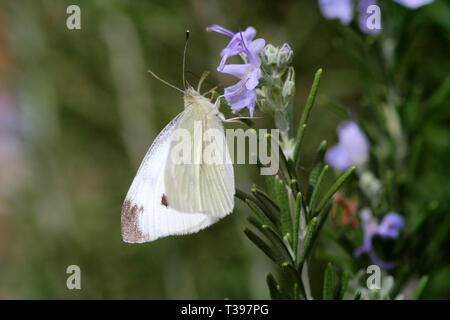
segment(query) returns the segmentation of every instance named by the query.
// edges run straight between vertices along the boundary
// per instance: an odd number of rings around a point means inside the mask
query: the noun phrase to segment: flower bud
[[[263,62],[268,65],[273,65],[277,64],[278,55],[279,49],[271,44],[267,44],[263,50],[262,55]]]
[[[295,72],[293,67],[292,66],[288,68],[288,70],[287,75],[282,88],[282,97],[285,98],[291,97],[294,94],[295,90]]]
[[[277,60],[277,64],[280,68],[281,67],[285,66],[291,63],[293,55],[293,52],[290,46],[286,43],[284,43],[282,47],[278,50]]]

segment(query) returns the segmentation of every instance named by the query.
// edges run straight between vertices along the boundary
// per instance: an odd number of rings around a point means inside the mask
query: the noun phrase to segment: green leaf
[[[321,211],[326,205],[327,203],[332,197],[335,193],[344,183],[347,179],[353,172],[356,168],[354,166],[349,169],[337,179],[337,180],[328,191],[322,199],[319,204],[314,213],[314,214]]]
[[[264,241],[257,235],[252,231],[250,229],[246,228],[244,232],[249,239],[262,251],[273,261],[276,263],[280,263],[283,261],[281,257],[274,252],[273,251],[267,244],[265,241]]]
[[[261,224],[261,222],[252,217],[248,217],[248,221],[263,235],[268,239],[273,246],[266,245],[270,248],[272,253],[276,258],[276,262],[283,262],[288,260],[293,263],[292,251],[290,251],[289,244],[285,242],[275,230],[271,227],[267,225]],[[261,241],[265,241],[263,240],[260,238]]]
[[[316,227],[316,231],[312,236],[311,243],[311,247],[315,243],[318,237],[323,226],[327,219],[330,212],[329,208],[325,208],[325,209],[321,211],[319,215],[315,218],[319,219]],[[327,205],[330,206],[332,205]]]
[[[294,160],[295,164],[298,164],[300,157],[300,155],[296,153],[300,153],[302,141],[306,131],[307,125],[308,124],[300,124],[298,130],[297,135],[295,148],[294,149]]]
[[[327,149],[327,141],[323,140],[319,146],[316,155],[315,160],[308,178],[310,186],[313,187],[316,185],[318,179],[324,165],[324,156]]]
[[[315,101],[322,73],[322,69],[319,69],[316,73],[314,79],[306,104],[305,108],[303,112],[299,123],[297,135],[296,140],[296,144],[294,152],[294,163],[298,163],[301,146],[309,116]]]
[[[428,275],[424,275],[426,276],[422,276],[417,285],[412,296],[412,300],[419,300],[425,288],[428,283],[429,279]]]
[[[251,191],[258,199],[262,199],[265,202],[269,204],[278,211],[279,211],[279,208],[277,204],[273,201],[272,197],[262,190],[255,185],[254,184],[251,190]]]
[[[245,202],[247,198],[248,199],[253,198],[250,195],[243,191],[237,188],[236,187],[236,191],[235,196],[239,199],[244,202]]]
[[[323,300],[333,300],[334,298],[334,285],[333,287],[334,279],[334,273],[333,268],[331,263],[328,263],[328,264],[325,271],[323,289]]]
[[[296,281],[296,283],[294,283],[293,288],[294,300],[299,300],[300,298],[299,285]]]
[[[337,294],[336,299],[341,300],[343,299],[344,295],[347,290],[349,281],[350,279],[350,275],[349,273],[344,271],[340,279],[340,283],[339,290]]]
[[[262,176],[265,183],[266,189],[266,194],[269,195],[269,198],[273,198],[275,193],[274,190],[274,176],[268,175]],[[255,185],[253,185],[253,187],[258,187]]]
[[[281,226],[279,219],[279,210],[280,210],[277,204],[273,201],[271,197],[264,192],[255,185],[254,184],[251,190],[251,191],[260,207],[266,216],[270,219],[272,223],[278,227],[282,227]]]
[[[254,184],[251,190],[252,193],[259,202],[263,205],[266,210],[263,210],[270,219],[274,224],[279,225],[279,214],[278,214],[280,209],[273,199],[271,199],[275,197],[271,197],[266,193],[255,185]],[[272,177],[271,180],[275,180]]]
[[[284,298],[281,290],[281,286],[278,284],[273,275],[269,273],[266,278],[267,285],[268,285],[271,298],[271,299],[276,300],[281,300]]]
[[[263,232],[269,240],[270,240],[277,250],[278,254],[284,258],[287,259],[292,263],[294,263],[293,256],[288,247],[289,244],[285,243],[285,241],[281,238],[279,234],[269,226],[268,225],[264,225],[262,226]]]
[[[361,291],[357,291],[353,299],[354,300],[360,300],[361,296]]]
[[[297,270],[292,264],[288,262],[285,262],[281,264],[282,271],[285,279],[286,279],[287,284],[292,285],[293,300],[294,299],[306,299],[306,295],[300,273]]]
[[[297,195],[296,199],[295,208],[295,213],[293,227],[293,247],[294,257],[296,258],[298,254],[298,249],[299,231],[301,215],[302,205],[302,195],[300,191]]]
[[[262,209],[258,207],[256,203],[249,199],[246,199],[245,201],[246,203],[259,220],[260,220],[261,224],[264,224],[272,226],[273,228],[277,228],[275,226],[270,219]]]
[[[301,267],[302,267],[306,259],[311,248],[312,240],[317,228],[318,222],[318,218],[314,217],[310,222],[308,226],[308,228],[303,247],[301,255],[299,262],[300,270],[298,271],[301,271]]]
[[[322,170],[317,180],[317,183],[314,185],[313,192],[310,199],[309,205],[313,213],[314,211],[315,213],[315,204],[324,178],[329,168],[328,165],[325,165]]]
[[[289,200],[288,192],[286,187],[282,181],[277,177],[275,179],[275,187],[276,201],[280,209],[280,216],[282,235],[284,236],[288,233],[293,234],[292,219],[290,211]]]

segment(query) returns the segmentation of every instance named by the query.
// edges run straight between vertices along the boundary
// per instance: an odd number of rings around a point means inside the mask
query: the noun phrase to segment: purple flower
[[[349,24],[353,18],[352,5],[352,0],[319,0],[319,5],[322,12],[325,18],[330,19],[338,19],[344,24]]]
[[[344,24],[348,24],[352,21],[353,17],[353,6],[354,0],[319,0],[319,5],[323,15],[328,19],[338,19]],[[367,12],[367,8],[372,5],[377,5],[377,0],[358,0],[359,21],[359,25],[361,30],[366,33],[377,33],[381,30],[377,29],[370,29],[367,25],[369,15]]]
[[[360,165],[366,162],[369,156],[369,144],[364,134],[355,122],[349,121],[344,121],[338,128],[338,135],[339,143],[327,151],[325,158],[326,162],[335,168],[341,171],[347,170],[349,168],[354,165]]]
[[[396,2],[402,5],[411,9],[416,9],[422,6],[433,2],[435,0],[393,0]]]
[[[399,214],[395,213],[388,213],[383,219],[378,229],[378,233],[381,237],[390,238],[397,238],[401,229],[404,227],[404,219]]]
[[[256,31],[253,27],[249,27],[243,32],[234,33],[224,28],[217,25],[213,25],[207,28],[207,32],[217,32],[226,35],[232,39],[221,53],[222,59],[217,69],[218,71],[232,75],[240,79],[235,85],[225,88],[225,98],[232,109],[237,111],[247,107],[252,117],[256,100],[256,88],[262,75],[260,67],[261,63],[260,54],[265,45],[264,39],[252,39],[256,36]],[[226,64],[228,58],[242,53],[246,58],[246,63],[242,64]]]
[[[372,29],[368,27],[369,18],[372,13],[367,10],[371,5],[376,5],[378,0],[319,0],[319,6],[324,17],[328,19],[339,19],[344,24],[349,24],[353,18],[353,10],[354,2],[358,1],[357,7],[359,14],[359,18],[358,20],[360,28],[363,32],[375,34],[380,32],[380,29],[376,28]],[[393,0],[396,2],[411,9],[416,9],[422,6],[433,2],[435,0]]]
[[[374,251],[372,243],[374,235],[383,238],[389,238],[393,239],[398,237],[399,233],[404,226],[404,218],[396,213],[387,213],[379,225],[374,217],[373,217],[370,209],[364,208],[360,214],[363,226],[364,238],[362,246],[356,249],[354,255],[357,257],[364,253],[368,254],[372,262],[385,269],[389,269],[395,266],[393,263],[384,261],[379,258]]]

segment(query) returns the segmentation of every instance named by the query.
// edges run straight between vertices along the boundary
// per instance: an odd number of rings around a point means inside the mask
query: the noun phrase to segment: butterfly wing
[[[181,141],[173,139],[169,155],[165,175],[166,193],[169,206],[177,210],[189,213],[201,212],[210,216],[220,218],[232,212],[234,205],[234,195],[235,191],[234,180],[234,172],[225,137],[222,122],[218,116],[218,112],[213,105],[194,105],[186,108],[185,115],[180,119],[179,128],[189,133],[190,141],[181,148],[183,153],[189,156],[180,160],[176,158]],[[190,163],[185,162],[190,159]]]
[[[141,243],[155,240],[159,238],[171,235],[176,235],[192,233],[196,232],[216,222],[218,219],[204,214],[196,213],[183,213],[168,207],[165,195],[164,172],[173,134],[184,114],[183,112],[171,121],[161,132],[155,140],[147,152],[127,194],[122,208],[121,223],[121,230],[123,241],[131,243]]]

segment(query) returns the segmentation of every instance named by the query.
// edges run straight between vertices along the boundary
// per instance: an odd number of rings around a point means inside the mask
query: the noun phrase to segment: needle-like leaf
[[[301,269],[306,259],[311,248],[313,237],[317,229],[318,222],[318,218],[314,217],[310,222],[308,226],[308,228],[304,243],[302,250],[301,256],[299,262],[299,271],[301,271]]]
[[[287,189],[284,183],[277,177],[275,179],[275,187],[276,201],[280,209],[280,218],[283,238],[287,233],[293,234],[292,219],[290,211],[289,198]]]
[[[301,146],[309,116],[315,101],[322,73],[322,69],[319,69],[316,73],[314,79],[306,104],[305,108],[302,114],[298,128],[299,128],[297,133],[296,142],[294,153],[294,163],[298,163]]]
[[[262,190],[260,189],[255,185],[254,184],[251,190],[252,193],[259,202],[263,205],[265,209],[264,211],[266,214],[274,224],[279,225],[279,212],[280,208],[278,206],[270,196]]]
[[[269,273],[267,276],[266,281],[268,285],[271,298],[271,299],[276,300],[280,300],[284,298],[281,288],[281,287],[277,282],[272,274]]]
[[[333,300],[334,298],[334,273],[333,268],[331,263],[328,263],[328,264],[325,271],[323,289],[323,300]]]
[[[350,278],[350,274],[347,272],[343,272],[342,276],[341,276],[339,289],[337,294],[336,299],[342,300],[346,291],[347,291],[348,285]]]
[[[312,211],[312,212],[316,212],[315,207],[316,201],[324,178],[329,168],[328,165],[325,165],[322,170],[313,188],[313,192],[310,199],[309,205]]]
[[[275,229],[276,229],[276,226],[274,225],[270,219],[263,210],[256,205],[256,203],[249,199],[246,199],[246,203],[254,214],[257,216],[261,223],[262,224],[269,225]]]
[[[296,198],[295,209],[295,213],[293,227],[293,246],[294,256],[297,257],[298,255],[298,243],[300,234],[299,233],[301,215],[302,207],[302,195],[299,191]]]
[[[289,246],[289,244],[282,239],[278,233],[269,226],[267,225],[263,225],[262,228],[264,233],[267,237],[272,243],[275,247],[278,253],[279,252],[285,259],[289,259],[290,263],[294,263],[294,258],[292,255],[292,253],[287,246]]]
[[[252,231],[250,229],[246,228],[244,232],[249,239],[262,251],[272,260],[276,263],[282,263],[282,258],[278,255],[268,246],[266,242],[261,239],[261,238]]]
[[[289,247],[289,243],[282,239],[278,233],[271,227],[267,225],[262,224],[256,219],[252,217],[248,217],[248,221],[263,235],[268,239],[273,246],[268,246],[273,253],[277,260],[283,262],[288,260],[293,263],[293,257]]]
[[[426,275],[422,277],[417,285],[412,296],[412,300],[419,300],[425,288],[428,283],[429,277]]]
[[[312,214],[314,215],[319,212],[325,207],[328,202],[336,192],[344,183],[347,179],[353,172],[355,169],[355,167],[351,167],[351,168],[347,170],[344,174],[341,175],[324,196],[315,210],[316,211]]]

